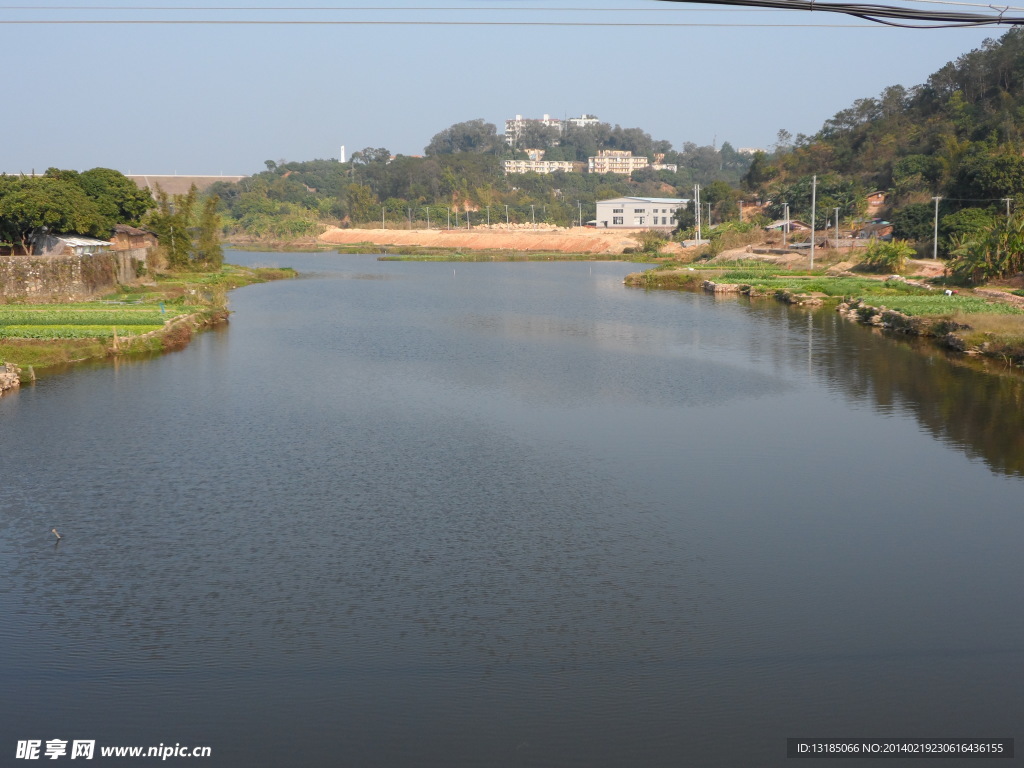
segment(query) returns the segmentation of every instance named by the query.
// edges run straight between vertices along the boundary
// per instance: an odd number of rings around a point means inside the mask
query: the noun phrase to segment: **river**
[[[90,367],[46,378],[0,401],[2,435],[0,764],[14,764],[19,741],[95,741],[99,766],[102,745],[209,745],[210,758],[166,762],[236,768],[255,766],[783,766],[788,738],[1013,738],[1024,721],[1024,613],[1020,609],[1024,536],[1024,384],[1019,376],[974,370],[933,351],[840,320],[834,312],[682,292],[646,292],[621,285],[635,265],[608,262],[464,263],[379,262],[371,255],[232,253],[233,263],[297,267],[300,279],[245,287],[231,294],[231,323],[164,357]]]

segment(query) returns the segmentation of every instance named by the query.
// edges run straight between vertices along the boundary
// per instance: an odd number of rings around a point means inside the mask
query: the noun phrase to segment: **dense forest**
[[[461,221],[471,212],[473,223],[542,221],[567,226],[594,218],[594,201],[623,195],[691,197],[694,184],[714,185],[710,202],[723,204],[723,216],[736,207],[731,193],[749,169],[752,156],[739,153],[727,142],[718,148],[687,143],[677,152],[668,141],[656,140],[639,128],[623,128],[602,123],[580,127],[568,123],[563,130],[532,122],[510,143],[492,124],[479,119],[456,124],[436,134],[425,147],[423,156],[392,155],[387,148],[364,148],[343,163],[332,160],[266,162],[267,170],[237,183],[219,183],[210,190],[222,200],[222,211],[229,226],[257,237],[290,238],[317,233],[325,224],[374,225],[406,225]],[[676,164],[678,171],[643,169],[628,175],[567,172],[504,174],[504,160],[526,157],[525,149],[544,149],[546,160],[567,160],[584,163],[601,149],[625,150],[665,164]]]

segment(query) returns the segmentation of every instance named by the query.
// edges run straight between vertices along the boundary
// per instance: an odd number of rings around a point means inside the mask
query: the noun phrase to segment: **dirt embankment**
[[[366,243],[382,246],[413,246],[459,250],[506,250],[544,252],[587,253],[607,255],[622,254],[625,248],[636,247],[638,242],[626,231],[605,231],[585,228],[565,229],[556,228],[520,229],[495,226],[491,228],[414,230],[362,229],[330,229],[319,237],[320,242],[343,245]]]

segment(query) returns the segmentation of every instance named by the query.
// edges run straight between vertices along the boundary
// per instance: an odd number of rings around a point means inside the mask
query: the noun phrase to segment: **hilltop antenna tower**
[[[339,163],[345,163],[345,146],[343,143],[340,147],[339,158]]]

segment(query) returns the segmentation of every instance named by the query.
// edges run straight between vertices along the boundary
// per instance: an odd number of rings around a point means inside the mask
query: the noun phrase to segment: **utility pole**
[[[699,244],[701,238],[701,223],[700,200],[700,185],[694,185],[694,203],[696,232],[696,238]]]
[[[942,198],[940,197],[934,197],[933,199],[935,202],[933,241],[933,259],[937,259],[938,235],[938,219],[939,203]]]
[[[430,229],[430,209],[428,205],[425,210],[426,210],[426,214],[427,228],[428,232]]]
[[[839,214],[840,210],[839,206],[834,208],[835,216],[835,222],[836,242],[836,246],[838,249],[840,236],[839,231]]]
[[[743,219],[743,202],[741,199],[739,202],[738,200],[739,212],[739,221],[742,225]]]
[[[509,205],[505,204],[506,220],[506,229],[510,229],[509,216],[508,206]]]
[[[1006,214],[1008,221],[1010,217],[1010,206],[1013,198],[1004,198],[1003,200],[1006,204]]]
[[[447,229],[450,230],[451,228],[451,211],[450,207],[446,207],[447,213]]]
[[[486,209],[487,211],[487,227],[489,230],[490,226],[490,206],[488,205]]]
[[[534,229],[536,229],[535,212],[535,208],[534,204],[531,204],[531,220],[533,228]]]
[[[789,232],[790,223],[789,222],[789,204],[784,202],[784,212],[783,235],[783,249],[787,248],[786,247],[787,236]]]
[[[579,220],[579,226],[581,227],[583,226],[582,217],[582,208],[581,201],[578,200]]]
[[[382,230],[386,228],[385,225],[385,209],[382,205]]]
[[[812,195],[811,228],[810,263],[810,269],[813,270],[814,266],[815,244],[815,239],[816,235],[815,228],[816,206],[816,175],[812,175]]]

